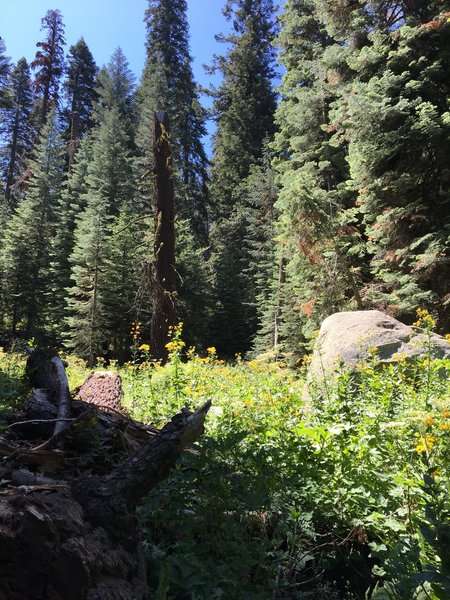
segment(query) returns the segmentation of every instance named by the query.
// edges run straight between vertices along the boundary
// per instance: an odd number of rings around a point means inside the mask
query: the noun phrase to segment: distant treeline
[[[164,108],[170,116],[175,206],[177,288],[173,298],[178,321],[183,321],[186,343],[202,348],[214,344],[223,357],[245,352],[301,355],[323,317],[337,310],[379,308],[409,322],[419,305],[429,308],[443,331],[450,326],[450,190],[450,16],[441,0],[368,1],[288,0],[278,13],[271,0],[227,0],[223,11],[230,23],[230,35],[217,37],[224,42],[224,55],[215,57],[209,70],[221,72],[223,82],[212,93],[213,109],[204,110],[192,70],[185,0],[149,0],[146,12],[146,65],[138,85],[120,48],[115,51],[108,65],[99,69],[83,37],[65,53],[63,18],[59,10],[48,10],[42,21],[42,38],[30,66],[25,58],[11,65],[4,42],[0,39],[0,336],[3,343],[31,339],[69,349],[93,363],[98,356],[126,359],[139,322],[140,339],[149,341],[154,294],[154,236],[153,113]],[[202,146],[208,117],[216,121],[211,162]],[[274,90],[277,55],[283,74],[281,87]]]

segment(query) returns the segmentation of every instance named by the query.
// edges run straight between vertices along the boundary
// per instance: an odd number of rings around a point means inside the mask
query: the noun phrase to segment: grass
[[[218,598],[229,600],[302,599],[438,600],[450,598],[450,512],[449,481],[450,453],[450,401],[445,373],[450,371],[450,362],[423,355],[413,363],[404,361],[382,367],[374,356],[352,372],[343,370],[327,386],[326,395],[317,395],[306,413],[301,399],[305,376],[280,364],[237,360],[232,365],[221,362],[211,347],[205,357],[184,349],[180,330],[171,342],[169,363],[163,367],[150,362],[146,346],[134,348],[133,360],[125,366],[107,365],[121,375],[125,394],[124,404],[136,419],[161,425],[187,403],[194,408],[210,398],[213,403],[205,434],[192,450],[185,453],[170,477],[151,493],[141,508],[150,585],[157,600],[208,600]],[[6,389],[7,403],[20,379],[21,360],[4,353],[0,355],[2,391]],[[88,373],[83,361],[67,356],[69,380],[72,388],[82,383]]]

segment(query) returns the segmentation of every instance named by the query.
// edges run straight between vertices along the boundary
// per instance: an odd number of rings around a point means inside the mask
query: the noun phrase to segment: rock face
[[[419,328],[405,325],[394,318],[376,310],[363,311],[343,312],[333,314],[324,320],[319,332],[308,373],[305,396],[309,396],[308,389],[312,381],[316,381],[320,387],[320,382],[332,374],[340,363],[352,366],[368,357],[371,349],[376,348],[378,357],[381,362],[389,362],[396,361],[399,355],[408,358],[426,353],[430,345],[433,356],[437,358],[450,357],[450,344],[442,337],[436,334],[432,334],[429,340],[428,334]]]

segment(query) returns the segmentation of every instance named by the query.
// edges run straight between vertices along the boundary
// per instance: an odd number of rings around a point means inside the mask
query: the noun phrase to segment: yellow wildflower
[[[141,322],[132,322],[131,326],[130,335],[132,336],[133,340],[136,340],[140,337],[141,333]]]
[[[210,358],[208,357],[199,357],[197,360],[198,363],[201,364],[206,364],[210,362]]]
[[[215,347],[211,347],[207,348],[207,353],[212,356],[216,354],[216,352],[217,352]]]
[[[183,327],[183,322],[179,322],[177,325],[171,326],[169,328],[169,335],[172,336],[177,336],[181,335]]]
[[[446,419],[450,419],[450,410],[444,410],[441,415],[442,417],[442,418]]]
[[[429,416],[424,419],[424,425],[427,427],[431,426],[435,423],[435,419],[433,417]]]
[[[180,351],[185,345],[185,342],[181,340],[177,339],[174,340],[169,342],[165,345],[165,346],[169,353],[176,352]]]
[[[436,440],[436,436],[427,434],[428,435],[420,436],[420,437],[415,449],[417,453],[427,452],[431,452],[432,449]]]
[[[417,321],[413,323],[413,326],[420,327],[428,328],[429,329],[434,327],[436,323],[430,314],[427,309],[422,308],[418,308],[416,312],[417,317]]]
[[[141,344],[138,349],[144,351],[144,352],[148,352],[150,349],[150,348],[149,344],[144,344],[146,343],[142,344]]]
[[[438,425],[438,429],[444,431],[446,431],[450,430],[450,423],[441,423]]]
[[[426,368],[431,366],[433,361],[428,357],[426,357],[421,360],[420,365]]]

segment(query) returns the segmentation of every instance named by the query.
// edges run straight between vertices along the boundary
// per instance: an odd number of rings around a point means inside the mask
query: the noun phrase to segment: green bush
[[[449,492],[450,438],[450,403],[447,374],[450,370],[450,361],[436,360],[429,354],[412,362],[399,355],[395,364],[380,365],[375,354],[352,371],[342,369],[306,409],[301,401],[305,374],[292,371],[283,364],[236,360],[232,365],[219,361],[213,347],[202,357],[185,348],[178,328],[170,345],[170,360],[164,367],[150,361],[145,343],[134,349],[133,360],[123,367],[107,366],[121,374],[125,393],[124,405],[137,419],[161,425],[186,404],[196,407],[211,398],[212,404],[203,438],[184,454],[169,478],[151,493],[141,508],[150,585],[157,599],[197,600],[218,598],[240,600],[281,598],[319,600],[354,599],[381,600],[440,600],[450,598],[450,499]],[[1,353],[2,390],[12,396],[22,368],[14,357]],[[68,356],[68,372],[72,387],[81,383],[88,373],[83,362]]]

